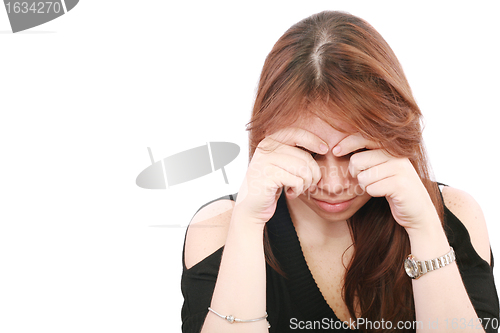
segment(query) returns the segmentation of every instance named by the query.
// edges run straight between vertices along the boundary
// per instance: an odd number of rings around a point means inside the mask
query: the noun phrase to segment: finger
[[[277,166],[270,165],[266,172],[269,177],[267,181],[269,182],[266,188],[269,188],[272,192],[279,188],[284,188],[288,197],[293,198],[297,197],[304,192],[307,187],[306,186],[302,177],[296,176],[281,168]]]
[[[408,181],[410,178],[418,176],[410,161],[406,158],[392,158],[383,163],[360,172],[357,176],[358,183],[361,188],[366,191],[372,196],[391,196],[397,192],[403,192],[410,188]]]
[[[298,176],[303,176],[303,173],[294,173],[290,168],[293,166],[302,169],[308,167],[312,173],[312,179],[304,178],[308,186],[317,184],[320,180],[322,176],[321,171],[317,163],[311,154],[323,154],[328,152],[328,147],[324,141],[314,134],[299,128],[288,128],[275,133],[271,136],[267,137],[261,142],[257,148],[264,153],[281,153],[282,161],[273,159],[276,165],[289,165],[288,170]],[[305,161],[306,166],[299,161],[287,158],[285,155],[289,155],[298,157]],[[286,143],[281,142],[276,140],[286,141]]]
[[[359,133],[354,133],[356,134],[349,135],[343,139],[334,147],[332,151],[335,156],[343,156],[356,151],[361,150],[381,148],[381,145],[377,143],[365,138]]]
[[[350,158],[348,169],[352,177],[358,177],[359,173],[384,163],[390,160],[391,156],[384,150],[380,149],[374,149],[356,153]]]
[[[278,153],[294,156],[303,160],[305,164],[300,164],[300,167],[308,167],[312,175],[312,179],[311,183],[315,185],[319,182],[322,176],[320,168],[315,158],[312,156],[317,154],[313,153],[306,149],[302,147],[292,147],[285,145],[280,146],[277,150]],[[285,163],[291,166],[297,164],[292,160],[286,161],[284,160],[280,163]],[[298,160],[297,163],[301,163]]]
[[[390,197],[392,193],[392,192],[389,191],[394,187],[394,183],[396,178],[396,176],[389,176],[391,177],[384,178],[370,184],[363,188],[370,196],[375,197]]]
[[[276,132],[268,137],[277,142],[290,146],[294,147],[296,146],[305,148],[310,151],[320,154],[326,154],[329,149],[328,144],[318,136],[310,132],[300,128],[290,127]]]
[[[360,172],[357,176],[359,186],[373,196],[391,196],[395,191],[400,189],[404,191],[409,187],[406,184],[407,176],[402,177],[401,175],[408,175],[408,170],[414,170],[408,159],[402,158],[399,159],[393,158],[388,160],[388,161]],[[392,183],[387,182],[390,179]]]
[[[266,160],[269,165],[275,167],[279,168],[294,176],[299,177],[303,179],[303,184],[307,189],[312,185],[316,185],[321,178],[321,172],[318,165],[310,155],[308,157],[309,160],[305,160],[301,155],[300,157],[289,154],[280,153],[276,153],[268,156]],[[289,147],[289,150],[294,148]],[[301,152],[303,153],[307,155],[307,153]]]
[[[367,190],[368,187],[388,178],[395,176],[396,174],[392,168],[389,168],[384,164],[376,166],[360,172],[357,176],[359,186],[364,190]]]

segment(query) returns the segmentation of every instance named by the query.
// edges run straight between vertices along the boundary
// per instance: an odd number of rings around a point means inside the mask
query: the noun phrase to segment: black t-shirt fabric
[[[271,333],[303,331],[311,332],[322,331],[356,332],[347,328],[337,317],[324,298],[316,284],[304,258],[298,237],[290,217],[285,198],[283,194],[279,199],[275,213],[267,224],[269,238],[273,253],[286,277],[281,275],[266,263],[267,293],[266,304]],[[445,207],[445,231],[450,245],[454,248],[460,273],[464,284],[478,317],[482,319],[483,324],[487,333],[498,332],[499,320],[499,302],[493,276],[493,255],[491,261],[491,266],[479,256],[473,247],[467,229],[449,209]],[[202,327],[210,305],[219,269],[223,248],[222,247],[189,269],[185,267],[183,254],[183,271],[181,285],[184,301],[181,313],[182,319],[182,333],[199,333]],[[458,327],[465,324],[459,317],[448,322],[449,327]],[[231,195],[216,200],[225,199],[235,200],[235,196]],[[472,323],[476,326],[480,323]]]

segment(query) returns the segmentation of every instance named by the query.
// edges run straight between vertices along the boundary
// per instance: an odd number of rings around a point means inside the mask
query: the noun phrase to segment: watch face
[[[404,264],[405,270],[408,276],[412,278],[416,278],[419,274],[418,266],[413,256],[409,256],[405,261]]]

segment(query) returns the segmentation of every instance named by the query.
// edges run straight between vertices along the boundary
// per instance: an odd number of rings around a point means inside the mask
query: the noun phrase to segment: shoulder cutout
[[[186,268],[189,269],[217,250],[225,244],[225,242],[234,205],[234,201],[230,200],[219,200],[209,204],[198,211],[192,220],[188,228],[185,241],[184,260]]]
[[[452,187],[444,186],[442,192],[445,205],[464,225],[469,233],[473,247],[482,259],[491,264],[490,251],[490,246],[486,222],[482,210],[479,205],[472,196],[465,192]]]

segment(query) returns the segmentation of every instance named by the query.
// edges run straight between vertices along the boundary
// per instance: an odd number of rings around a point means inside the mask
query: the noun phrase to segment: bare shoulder
[[[198,211],[192,220],[188,228],[186,237],[184,254],[185,266],[189,269],[224,245],[226,238],[231,218],[234,205],[234,201],[230,200],[219,200],[209,204]]]
[[[485,218],[481,208],[474,198],[468,193],[458,189],[446,186],[443,189],[443,197],[446,207],[456,216],[457,216],[467,229],[470,235],[472,244],[477,253],[486,261],[490,264],[490,246],[487,228]]]

